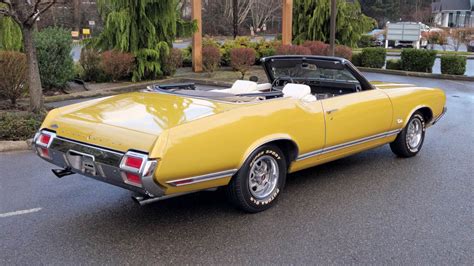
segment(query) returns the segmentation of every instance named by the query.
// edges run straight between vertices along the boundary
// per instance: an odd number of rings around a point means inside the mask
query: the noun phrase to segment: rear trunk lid
[[[125,152],[130,149],[138,150],[146,152],[150,150],[164,130],[204,117],[212,115],[239,106],[234,104],[230,104],[201,99],[191,98],[174,95],[148,92],[138,92],[108,97],[59,108],[55,114],[45,120],[43,127],[56,131],[58,136],[90,144]]]

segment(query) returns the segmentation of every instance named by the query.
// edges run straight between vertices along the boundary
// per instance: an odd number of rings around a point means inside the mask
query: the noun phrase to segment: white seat
[[[257,89],[258,91],[262,91],[271,90],[272,88],[272,87],[271,83],[262,83],[264,84],[259,84],[257,85]]]
[[[284,97],[290,97],[306,101],[315,101],[318,99],[313,95],[311,93],[311,89],[308,85],[300,84],[289,83],[284,86],[284,87],[282,91]]]
[[[239,80],[235,81],[232,87],[228,89],[211,90],[215,92],[220,92],[233,94],[235,95],[240,94],[244,94],[255,93],[259,91],[258,87],[256,82],[244,80]]]

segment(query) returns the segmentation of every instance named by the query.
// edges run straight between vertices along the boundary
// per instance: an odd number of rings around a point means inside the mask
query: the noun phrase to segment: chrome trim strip
[[[233,175],[239,170],[235,169],[230,169],[232,170],[229,170],[218,172],[203,175],[186,178],[173,180],[165,182],[168,184],[176,187],[198,183],[209,181],[222,178],[228,177]],[[179,184],[184,181],[190,181],[185,183]]]
[[[437,118],[433,119],[431,123],[430,122],[430,126],[434,125],[435,124],[445,115],[447,111],[447,107],[445,107],[444,106],[443,111]]]
[[[371,141],[391,136],[396,135],[402,130],[400,129],[396,129],[398,130],[394,130],[371,136],[352,141],[336,145],[321,149],[312,151],[298,156],[296,160],[297,161],[299,161],[304,160],[309,158],[339,150],[350,147],[365,143]]]

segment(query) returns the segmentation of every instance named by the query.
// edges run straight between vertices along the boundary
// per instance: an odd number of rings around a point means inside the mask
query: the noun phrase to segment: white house
[[[432,11],[434,19],[434,24],[441,27],[474,27],[474,0],[436,0],[432,4]]]

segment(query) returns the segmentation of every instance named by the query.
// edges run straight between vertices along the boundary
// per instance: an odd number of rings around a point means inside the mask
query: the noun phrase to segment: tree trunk
[[[233,23],[233,34],[234,40],[239,34],[239,30],[238,15],[239,17],[238,10],[238,0],[233,0],[232,5]]]
[[[24,27],[22,31],[23,33],[23,37],[24,49],[26,54],[28,66],[28,84],[30,100],[30,110],[34,112],[40,112],[43,108],[43,102],[41,81],[36,53],[36,49],[33,38],[34,28],[32,27]]]

